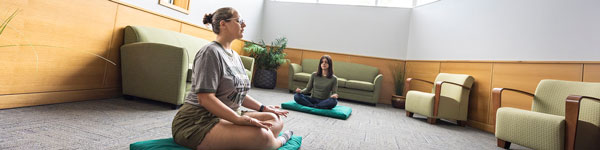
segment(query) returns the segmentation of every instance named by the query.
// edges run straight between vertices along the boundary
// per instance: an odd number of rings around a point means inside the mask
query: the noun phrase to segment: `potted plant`
[[[402,96],[403,92],[403,75],[401,66],[394,65],[390,65],[390,69],[392,72],[392,76],[394,81],[395,89],[395,93],[396,94],[392,95],[391,102],[393,107],[403,109],[405,108],[405,96]]]
[[[264,41],[258,43],[252,42],[245,42],[244,50],[249,53],[249,56],[255,59],[257,69],[255,74],[253,78],[254,79],[253,83],[255,87],[272,89],[276,87],[277,74],[276,70],[283,64],[284,64],[290,61],[284,57],[287,55],[282,51],[286,48],[287,43],[287,39],[285,37],[281,37],[272,42],[270,46],[267,46]]]

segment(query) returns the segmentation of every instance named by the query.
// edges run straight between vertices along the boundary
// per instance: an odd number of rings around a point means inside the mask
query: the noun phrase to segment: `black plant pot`
[[[277,74],[276,70],[269,70],[260,69],[256,70],[253,83],[255,87],[269,89],[274,89],[276,85]]]

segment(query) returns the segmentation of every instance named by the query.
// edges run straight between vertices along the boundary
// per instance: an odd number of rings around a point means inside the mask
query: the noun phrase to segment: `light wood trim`
[[[289,81],[288,76],[289,72],[289,64],[284,64],[280,66],[280,67],[277,71],[277,85],[275,85],[279,88],[283,88],[287,89],[288,87]],[[290,60],[290,63],[301,64],[302,57],[303,51],[301,50],[291,49],[287,48],[283,51],[286,53],[286,57],[285,58]]]
[[[492,79],[492,88],[508,88],[517,89],[531,93],[534,93],[537,86],[542,79],[552,79],[572,81],[582,81],[583,64],[524,64],[502,63],[500,64],[494,64]],[[529,97],[512,92],[508,92],[503,95],[502,105],[526,110],[530,110],[532,104],[531,97]]]
[[[166,7],[180,12],[185,14],[189,14],[188,6],[186,6],[190,3],[181,2],[178,2],[179,0],[173,0],[174,4],[169,3],[167,0],[159,0],[159,4]],[[186,0],[180,0],[182,1],[188,1]]]
[[[174,5],[182,8],[186,10],[189,10],[189,0],[174,0]]]
[[[513,61],[493,60],[406,60],[404,61],[411,62],[432,62],[451,63],[505,63],[532,64],[578,64],[585,63],[596,64],[600,64],[600,61]]]
[[[440,63],[438,62],[407,62],[405,68],[405,78],[416,78],[426,80],[431,82],[435,81],[435,79],[440,72],[439,73],[440,67]],[[419,83],[413,83],[409,86],[411,86],[411,90],[415,90],[430,93],[434,92],[433,91],[433,85],[431,84]]]
[[[48,92],[25,94],[6,95],[0,96],[0,109],[12,108],[19,107],[40,105],[49,104],[69,102],[89,100],[96,99],[103,99],[119,97],[121,94],[121,88],[109,88],[107,89],[101,89],[79,90],[68,91]]]
[[[406,61],[402,59],[399,59],[387,58],[372,56],[367,56],[352,54],[347,54],[343,53],[333,52],[319,50],[305,49],[299,48],[287,47],[291,49],[301,50],[307,52],[322,53],[326,53],[332,55],[341,55],[357,57],[366,58],[371,58],[383,60],[392,60],[392,61],[396,60]]]
[[[495,127],[492,125],[486,123],[473,120],[468,120],[467,123],[467,125],[472,127],[475,128],[480,129],[487,132],[492,133],[496,132],[495,131]]]
[[[584,64],[583,79],[584,82],[600,82],[600,64]]]
[[[0,45],[11,44],[18,44],[49,45],[47,46],[24,46],[4,47],[0,48],[1,53],[0,68],[0,94],[11,94],[69,90],[74,90],[100,88],[103,82],[105,60],[94,55],[103,57],[110,41],[114,19],[111,14],[115,12],[117,5],[106,1],[30,1],[24,2],[18,1],[10,2],[2,1],[0,5],[0,10],[5,10],[5,14],[10,13],[18,8],[19,12],[9,24],[10,28],[5,29],[0,38]],[[94,11],[87,11],[94,7]],[[93,21],[88,20],[93,17]],[[80,12],[76,14],[72,12]]]

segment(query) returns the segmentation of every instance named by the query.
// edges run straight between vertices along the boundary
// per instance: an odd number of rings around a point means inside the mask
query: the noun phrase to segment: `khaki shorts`
[[[191,149],[195,149],[202,141],[206,135],[216,124],[220,122],[220,118],[214,115],[203,107],[193,105],[186,103],[184,103],[177,113],[173,120],[172,125],[172,132],[174,140],[177,144],[184,146]],[[236,111],[239,115],[244,114],[240,110]]]

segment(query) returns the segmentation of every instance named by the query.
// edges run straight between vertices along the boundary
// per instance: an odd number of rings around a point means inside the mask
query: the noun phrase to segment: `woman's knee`
[[[264,116],[265,121],[272,120],[278,122],[280,121],[280,119],[276,114],[272,113],[263,113],[263,118]]]
[[[298,101],[298,100],[302,99],[302,96],[304,96],[300,93],[295,93],[294,96],[294,100]]]

